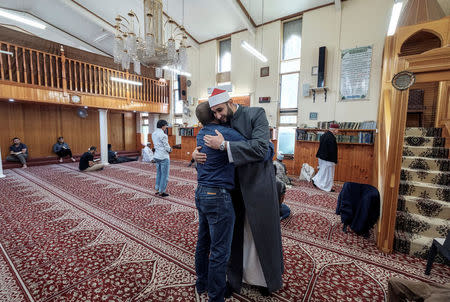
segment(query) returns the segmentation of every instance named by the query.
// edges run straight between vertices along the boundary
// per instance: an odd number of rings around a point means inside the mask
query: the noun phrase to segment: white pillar
[[[104,164],[108,164],[108,151],[107,147],[108,141],[107,118],[107,110],[105,109],[99,109],[99,116],[100,136],[100,142],[101,158],[101,162]]]
[[[0,178],[2,178],[6,177],[3,173],[2,162],[1,151],[1,147],[0,149]]]

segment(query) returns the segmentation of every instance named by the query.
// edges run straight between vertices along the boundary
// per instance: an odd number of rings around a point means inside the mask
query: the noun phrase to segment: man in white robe
[[[150,147],[151,147],[151,143],[149,142],[142,150],[142,161],[145,162],[152,162],[153,160],[153,153]]]
[[[337,134],[339,128],[339,124],[331,124],[329,129],[326,133],[321,136],[320,141],[319,148],[316,156],[319,162],[319,170],[317,174],[312,178],[312,182],[314,186],[324,191],[329,192],[335,192],[332,188],[334,179],[335,170],[335,166],[337,163],[338,149],[335,135]]]

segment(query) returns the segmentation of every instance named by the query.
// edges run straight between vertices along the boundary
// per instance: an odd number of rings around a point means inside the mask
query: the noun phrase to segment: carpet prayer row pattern
[[[207,301],[206,295],[198,295],[195,291],[194,255],[198,222],[194,199],[197,173],[183,162],[172,162],[168,187],[169,197],[163,198],[154,195],[155,165],[138,162],[109,166],[102,171],[87,173],[78,172],[76,164],[52,165],[5,171],[6,178],[0,180],[0,301]],[[235,294],[230,301],[385,301],[388,279],[393,276],[438,283],[449,282],[450,268],[437,264],[429,277],[424,275],[425,262],[421,259],[398,253],[387,255],[382,254],[375,248],[373,232],[368,240],[351,233],[343,234],[339,216],[334,214],[338,193],[323,193],[305,182],[296,182],[296,186],[288,190],[286,200],[293,214],[282,223],[282,228],[285,270],[283,277],[284,288],[265,299],[252,287],[245,286],[240,294]]]

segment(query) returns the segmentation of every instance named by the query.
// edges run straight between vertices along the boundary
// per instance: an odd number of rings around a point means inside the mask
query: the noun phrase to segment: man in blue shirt
[[[9,151],[10,149],[10,153],[5,160],[10,161],[19,162],[22,164],[22,168],[27,168],[26,161],[26,160],[28,156],[28,150],[26,145],[22,143],[21,142],[19,138],[15,137],[14,139],[13,137],[13,145],[10,146]]]
[[[228,141],[237,141],[246,140],[236,130],[220,125],[209,108],[208,101],[198,105],[196,109],[196,115],[198,119],[204,126],[197,135],[197,146],[202,146],[202,152],[207,153],[207,161],[203,164],[197,164],[198,185],[196,191],[196,205],[199,215],[199,227],[195,258],[197,278],[196,284],[197,292],[201,293],[208,290],[209,301],[223,301],[226,287],[226,276],[227,264],[230,254],[235,215],[230,193],[230,190],[234,189],[234,165],[229,163],[227,152],[211,149],[204,144],[203,137],[207,135],[214,135],[219,130]]]

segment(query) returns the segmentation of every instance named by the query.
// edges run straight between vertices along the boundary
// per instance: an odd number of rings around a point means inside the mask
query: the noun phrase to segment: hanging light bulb
[[[116,35],[115,40],[114,38],[113,52],[114,62],[118,64],[121,63],[122,56],[123,52],[123,41],[121,37]]]
[[[148,34],[146,35],[145,48],[145,55],[151,57],[155,55],[155,43],[153,34]]]
[[[171,39],[168,40],[167,47],[167,59],[170,61],[175,61],[176,57],[176,51],[175,44],[175,40],[171,38]]]
[[[123,52],[122,59],[121,64],[122,62],[122,69],[128,70],[130,67],[130,57],[127,51],[128,50],[124,50]]]
[[[136,38],[135,34],[131,32],[131,33],[128,34],[126,41],[126,48],[130,56],[135,56],[137,51],[137,47]]]
[[[135,59],[133,59],[133,63],[134,71],[135,73],[140,75],[141,71],[141,66],[139,60]]]
[[[183,71],[187,70],[187,51],[185,46],[183,45],[181,45],[179,49],[178,55],[179,69],[183,70]]]

